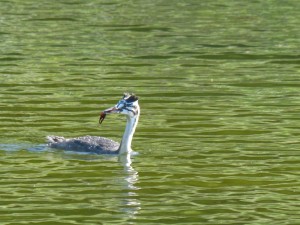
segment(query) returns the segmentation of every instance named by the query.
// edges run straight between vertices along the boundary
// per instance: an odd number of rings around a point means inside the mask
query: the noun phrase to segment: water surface
[[[249,2],[216,0],[212,2],[193,1],[101,1],[30,1],[9,0],[1,2],[0,35],[0,139],[1,175],[0,204],[1,224],[247,224],[299,224],[299,174],[299,106],[300,102],[299,59],[299,2],[295,0],[277,1],[253,1]],[[102,135],[119,141],[125,125],[125,118],[113,115],[107,118],[101,127],[97,126],[99,112],[115,104],[126,90],[139,94],[142,113],[132,147],[140,154],[133,156],[131,164],[117,157],[78,154],[49,149],[45,145],[45,136],[54,134],[70,137],[89,135]]]

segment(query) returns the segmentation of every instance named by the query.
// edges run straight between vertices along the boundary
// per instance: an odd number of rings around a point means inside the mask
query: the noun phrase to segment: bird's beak
[[[114,106],[114,107],[109,108],[103,111],[102,113],[108,114],[117,113],[119,112],[119,109]]]

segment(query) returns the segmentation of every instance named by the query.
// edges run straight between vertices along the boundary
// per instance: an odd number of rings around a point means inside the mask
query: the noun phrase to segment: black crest
[[[126,102],[130,103],[133,102],[137,101],[138,100],[138,96],[134,95],[136,94],[130,93],[124,93],[123,99],[127,101]]]

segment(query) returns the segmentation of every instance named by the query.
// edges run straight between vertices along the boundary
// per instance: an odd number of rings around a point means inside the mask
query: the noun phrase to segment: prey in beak
[[[99,122],[100,126],[104,120],[106,116],[106,113],[102,112],[100,114]]]
[[[119,113],[119,109],[115,107],[110,107],[112,108],[109,108],[100,113],[99,124],[103,124],[102,123],[104,120],[107,114],[115,113]]]

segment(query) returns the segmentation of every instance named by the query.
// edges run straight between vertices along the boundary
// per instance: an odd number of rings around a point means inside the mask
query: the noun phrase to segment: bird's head
[[[124,114],[132,118],[139,116],[140,110],[138,102],[138,96],[134,95],[136,94],[124,93],[123,97],[122,98],[116,105],[112,107],[107,109],[100,113],[100,118],[99,123],[101,124],[107,114],[111,114],[116,113]]]

